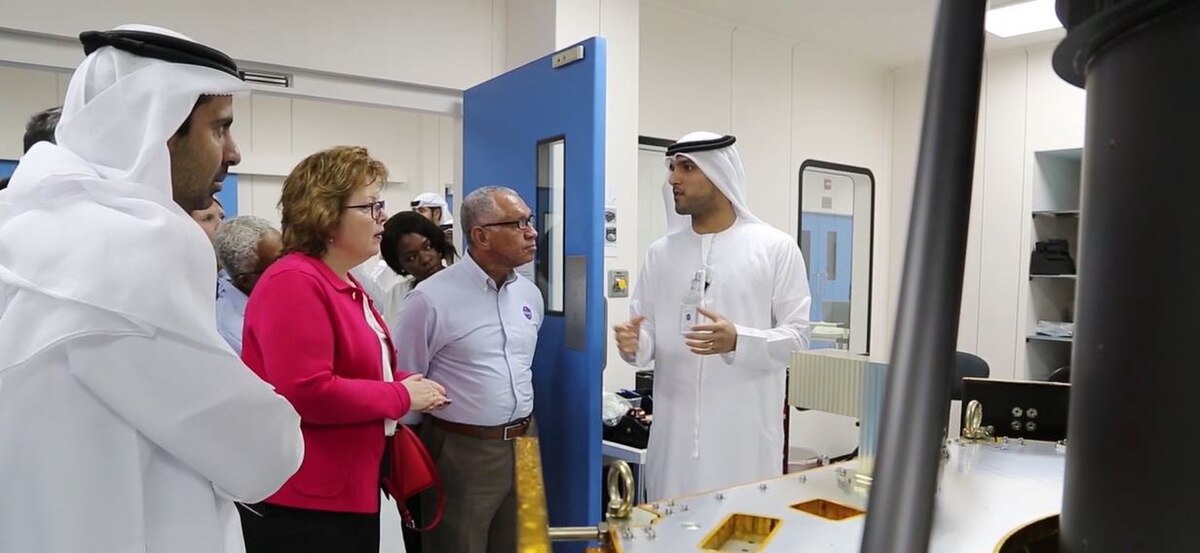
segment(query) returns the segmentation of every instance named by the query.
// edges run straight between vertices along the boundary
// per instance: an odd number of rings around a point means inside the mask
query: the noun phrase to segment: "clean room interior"
[[[524,2],[380,3],[354,13],[336,5],[315,5],[302,10],[268,3],[215,5],[198,10],[125,1],[101,12],[89,4],[44,3],[20,7],[6,19],[2,54],[6,101],[0,109],[0,126],[19,130],[31,113],[61,103],[70,71],[80,58],[70,38],[79,31],[133,21],[154,22],[220,45],[248,69],[290,76],[291,88],[257,84],[250,98],[237,100],[235,128],[244,159],[237,169],[237,212],[279,221],[276,203],[284,175],[306,154],[331,144],[364,144],[387,164],[393,176],[384,197],[400,207],[418,193],[451,191],[461,198],[460,90],[587,36],[605,36],[610,48],[606,198],[619,214],[616,245],[606,249],[605,270],[628,271],[633,283],[645,248],[654,239],[662,205],[649,205],[664,177],[638,164],[638,136],[672,140],[694,129],[737,135],[746,166],[750,208],[766,222],[795,236],[799,233],[800,165],[811,160],[868,168],[874,177],[873,234],[870,248],[870,352],[888,352],[900,280],[935,3],[915,0],[855,5],[834,2],[752,3],[734,10],[725,2]],[[1064,32],[1060,28],[1005,39],[989,35],[981,109],[974,198],[957,349],[985,358],[995,379],[1042,379],[1068,362],[1069,346],[1026,340],[1035,330],[1043,283],[1029,281],[1026,265],[1034,227],[1029,223],[1041,183],[1035,152],[1082,148],[1085,93],[1057,78],[1050,65],[1051,51]],[[856,438],[844,433],[804,440],[802,420],[794,426],[792,441],[832,456],[850,452]],[[609,347],[606,389],[633,388],[635,372]],[[0,159],[17,160],[22,152],[18,132],[0,139]],[[395,22],[388,32],[360,33],[359,18]],[[626,313],[628,301],[609,297],[609,314]]]
[[[602,389],[613,392],[638,388],[638,370],[618,352],[613,327],[629,318],[628,287],[638,282],[648,247],[666,232],[665,147],[693,130],[734,136],[745,166],[747,207],[762,221],[791,236],[803,253],[812,296],[810,348],[838,349],[886,364],[893,350],[922,126],[926,97],[937,0],[794,0],[531,0],[369,1],[348,3],[209,0],[205,5],[117,0],[104,4],[59,0],[8,6],[0,28],[0,177],[8,176],[22,156],[21,132],[30,114],[62,103],[73,70],[83,58],[77,33],[135,22],[171,28],[228,53],[245,73],[253,93],[234,99],[235,125],[242,158],[220,196],[227,216],[254,215],[279,225],[282,183],[295,164],[314,151],[341,144],[362,145],[387,166],[390,176],[381,196],[390,214],[406,210],[412,197],[430,192],[444,195],[457,222],[464,187],[464,100],[473,88],[594,36],[605,41],[602,147],[602,188],[605,241],[597,250],[602,278],[603,309]],[[984,47],[970,208],[956,350],[982,358],[988,379],[1049,382],[1072,364],[1076,271],[1040,268],[1037,250],[1051,240],[1066,240],[1072,260],[1078,261],[1081,167],[1088,93],[1060,78],[1051,61],[1066,32],[1057,20],[1040,20],[1031,12],[1017,15],[1015,31],[990,13]],[[787,406],[786,465],[793,472],[859,451],[860,418]],[[641,465],[645,452],[604,448],[604,456]],[[956,400],[946,419],[952,437],[959,434],[961,404]],[[992,9],[1044,2],[992,0]]]

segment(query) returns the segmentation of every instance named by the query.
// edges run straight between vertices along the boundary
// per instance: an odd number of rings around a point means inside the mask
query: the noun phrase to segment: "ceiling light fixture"
[[[1044,31],[1062,27],[1055,11],[1055,0],[1032,0],[989,9],[986,15],[985,28],[988,32],[999,37],[1004,38]]]

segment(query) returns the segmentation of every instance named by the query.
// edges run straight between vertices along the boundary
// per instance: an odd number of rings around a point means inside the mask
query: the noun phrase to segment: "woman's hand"
[[[414,375],[401,381],[408,391],[410,398],[410,411],[417,411],[422,412],[440,409],[450,402],[443,387],[439,384],[420,375]]]

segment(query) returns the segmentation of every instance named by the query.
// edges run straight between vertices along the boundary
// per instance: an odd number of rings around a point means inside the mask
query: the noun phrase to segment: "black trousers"
[[[247,553],[378,553],[380,546],[380,513],[366,514],[310,510],[259,503],[247,507],[238,504],[246,545]]]
[[[422,532],[404,526],[401,530],[407,553],[423,553],[422,544]],[[426,522],[422,516],[421,503],[421,494],[410,498],[406,503],[413,520],[419,525],[424,525]]]

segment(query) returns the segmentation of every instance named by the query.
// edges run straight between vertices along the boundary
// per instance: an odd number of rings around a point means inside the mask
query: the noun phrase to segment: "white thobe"
[[[234,501],[257,502],[274,493],[299,467],[304,455],[297,411],[239,360],[216,331],[212,285],[217,270],[207,239],[177,206],[171,211],[134,194],[98,202],[84,192],[94,181],[64,176],[37,182],[34,190],[56,195],[53,207],[0,215],[0,250],[0,553],[239,553],[246,550]],[[42,157],[23,164],[25,168],[52,163],[86,176],[87,166],[71,165],[67,153],[44,151]],[[91,248],[102,261],[81,267],[82,248]]]
[[[0,490],[0,551],[58,553],[89,551],[120,553],[231,553],[245,551],[234,501],[256,502],[272,494],[298,467],[304,455],[298,417],[293,409],[226,349],[204,347],[184,338],[146,328],[87,307],[38,298],[27,299],[57,305],[53,316],[68,326],[76,319],[110,318],[103,333],[65,341],[0,372]]]
[[[210,242],[172,197],[169,140],[203,95],[245,94],[250,89],[236,77],[211,68],[143,57],[107,46],[89,54],[76,71],[67,90],[56,145],[41,141],[24,156],[0,205],[0,553],[237,553],[245,550],[234,500],[256,502],[274,493],[298,468],[304,455],[297,411],[243,364],[217,332],[214,296],[216,266]],[[118,29],[189,39],[170,30],[136,25]]]
[[[764,224],[741,219],[721,233],[698,235],[689,226],[651,244],[632,296],[631,316],[644,315],[637,354],[626,359],[640,367],[654,360],[654,412],[647,458],[647,491],[652,500],[675,497],[781,475],[783,462],[783,425],[786,368],[792,352],[808,348],[810,296],[804,260],[795,242],[787,234]],[[735,351],[725,355],[702,356],[691,353],[684,342],[680,307],[697,271],[704,270],[706,285],[702,306],[735,323],[738,336]]]

